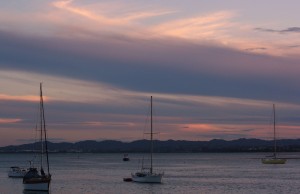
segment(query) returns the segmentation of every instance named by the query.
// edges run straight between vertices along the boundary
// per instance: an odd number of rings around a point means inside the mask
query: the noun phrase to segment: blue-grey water
[[[151,193],[155,194],[164,193],[170,193],[174,194],[179,193],[205,193],[214,194],[239,193],[243,194],[252,193],[276,194],[274,193],[287,194],[289,193],[296,194],[300,193],[300,160],[296,159],[289,159],[285,165],[263,165],[258,158],[263,157],[264,153],[207,153],[177,154],[155,154],[154,164],[156,169],[165,171],[165,175],[163,180],[163,184],[151,184],[128,182],[123,182],[123,177],[130,177],[130,173],[138,170],[140,166],[139,162],[143,155],[141,154],[129,154],[131,161],[127,162],[122,161],[123,154],[105,154],[71,153],[57,154],[50,154],[50,170],[52,175],[52,179],[50,191],[51,194],[75,194],[114,193],[118,194],[127,193]],[[12,178],[8,178],[7,172],[10,166],[24,166],[29,165],[27,161],[32,159],[32,154],[0,154],[0,194],[39,193],[37,192],[27,192],[23,191],[22,179]],[[284,156],[293,157],[300,157],[300,153],[285,153]]]

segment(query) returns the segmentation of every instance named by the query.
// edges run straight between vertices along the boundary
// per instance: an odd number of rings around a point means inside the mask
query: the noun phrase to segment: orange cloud
[[[156,8],[149,11],[149,6],[124,3],[116,2],[89,2],[84,5],[82,0],[79,6],[75,0],[60,0],[54,2],[49,5],[45,4],[43,8],[48,11],[42,12],[34,12],[25,14],[16,9],[14,12],[5,12],[5,10],[0,13],[0,22],[7,28],[14,28],[18,31],[28,32],[41,35],[61,36],[66,35],[70,37],[69,31],[72,30],[72,36],[95,38],[99,38],[102,34],[113,34],[128,36],[132,38],[138,38],[147,39],[167,37],[178,38],[192,41],[194,43],[200,43],[217,44],[239,50],[245,52],[251,52],[270,55],[299,57],[300,48],[299,33],[292,33],[283,35],[279,33],[268,33],[254,30],[259,25],[274,26],[274,23],[256,24],[237,22],[243,20],[242,15],[237,15],[236,11],[221,10],[213,13],[208,13],[204,15],[196,15],[192,16],[182,10],[175,10],[168,8]],[[154,23],[150,22],[143,22],[144,19],[151,19],[155,17],[161,17],[161,20],[154,19]],[[173,14],[174,17],[163,18],[168,14]],[[179,16],[183,12],[186,18]],[[34,29],[38,29],[38,31],[33,32]],[[179,13],[178,15],[173,13]]]
[[[240,138],[243,137],[247,138],[252,137],[250,138],[266,139],[273,140],[273,129],[271,125],[267,124],[217,124],[205,123],[201,124],[197,123],[193,123],[191,124],[182,124],[172,126],[176,127],[178,131],[183,131],[187,134],[190,133],[196,134],[200,137],[211,137],[207,139],[212,139],[215,135],[224,136],[229,135],[233,135],[237,134]],[[278,139],[290,138],[294,136],[300,130],[300,126],[296,125],[278,125],[276,132]]]
[[[18,101],[22,101],[37,102],[39,101],[39,96],[31,96],[29,95],[25,96],[27,95],[21,96],[15,96],[3,94],[0,94],[0,100]],[[46,100],[46,99],[47,98],[43,99]]]
[[[296,134],[299,134],[300,128],[300,126],[296,125],[280,125],[280,123],[277,127],[277,128],[276,132],[278,137],[281,138],[290,138],[292,137],[297,138]]]
[[[89,121],[81,123],[84,125],[95,126],[118,126],[131,127],[136,125],[134,123],[126,122],[104,122],[92,121]]]
[[[16,119],[4,118],[0,118],[0,124],[13,123],[21,122],[23,120],[21,119]]]
[[[216,125],[212,124],[185,124],[187,125],[180,126],[182,131],[193,132],[209,132],[214,131],[221,130],[221,126]]]
[[[234,13],[230,12],[222,11],[224,12],[219,12],[210,14],[203,16],[199,16],[188,18],[171,21],[153,27],[153,29],[157,34],[182,38],[189,39],[203,40],[204,39],[215,39],[220,36],[224,36],[224,30],[234,25],[228,20],[233,17]]]
[[[145,11],[138,11],[123,15],[116,15],[112,16],[106,15],[102,13],[97,13],[97,14],[88,9],[85,9],[80,7],[76,7],[76,6],[72,4],[73,0],[70,0],[66,1],[58,1],[51,4],[55,7],[86,18],[92,20],[108,25],[122,26],[127,25],[134,22],[134,21],[147,18],[154,17],[167,14],[174,12],[172,11],[165,10]],[[102,10],[107,10],[104,8],[102,8]],[[114,9],[111,7],[110,5],[110,9]]]

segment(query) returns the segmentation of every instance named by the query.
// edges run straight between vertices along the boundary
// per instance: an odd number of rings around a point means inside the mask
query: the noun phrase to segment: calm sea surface
[[[130,177],[130,173],[139,169],[140,165],[140,160],[144,154],[129,154],[131,161],[127,162],[122,161],[123,154],[50,154],[50,169],[52,176],[52,180],[50,194],[77,194],[100,193],[117,193],[115,194],[130,193],[134,194],[141,193],[176,193],[201,193],[216,194],[231,193],[272,194],[277,193],[284,194],[291,193],[296,194],[300,193],[300,160],[296,159],[289,159],[285,165],[261,165],[260,158],[265,154],[261,153],[208,153],[186,154],[155,154],[154,164],[156,169],[165,171],[165,176],[163,180],[163,184],[151,184],[128,182],[123,182],[123,177]],[[8,178],[7,173],[10,166],[21,166],[25,167],[32,158],[32,154],[0,154],[0,194],[10,194],[29,193],[35,194],[40,192],[27,192],[23,191],[22,179],[12,178]],[[295,157],[300,157],[300,153],[285,153],[280,156]]]

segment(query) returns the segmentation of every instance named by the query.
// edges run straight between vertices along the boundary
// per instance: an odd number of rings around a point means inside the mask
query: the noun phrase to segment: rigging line
[[[143,130],[143,139],[145,139],[145,134],[146,134],[145,130],[149,131],[146,129],[149,127],[148,123],[150,122],[149,119],[150,121],[149,117],[151,109],[151,104],[149,104],[147,109],[146,110],[146,115],[145,113],[146,116],[144,125]]]
[[[39,108],[40,118],[40,137],[41,149],[41,153],[40,158],[41,162],[40,166],[42,171],[43,161],[44,148],[43,141],[43,125],[42,110],[42,85],[40,82],[40,101],[39,106],[40,104]]]
[[[274,149],[275,159],[276,157],[277,152],[276,154],[277,151],[276,138],[276,119],[275,108],[275,104],[273,104],[273,111],[274,119],[273,117],[274,122],[273,120],[274,135]]]
[[[41,99],[42,112],[43,126],[44,132],[45,146],[46,152],[47,168],[48,174],[50,174],[49,165],[48,150],[47,136],[46,129],[45,117],[44,110],[43,98],[42,87],[42,83],[40,83]]]
[[[281,111],[278,111],[278,105],[276,105],[276,111],[275,118],[274,118],[276,122],[276,127],[275,131],[276,129],[275,133],[276,137],[275,135],[276,139],[276,153],[278,150],[279,146],[282,146],[282,142],[280,141],[278,141],[281,133],[279,132],[283,130],[278,130],[282,128],[283,127],[279,127],[281,126],[277,124],[280,123],[280,114],[277,113]]]
[[[151,103],[148,104],[147,102],[148,106],[146,110],[146,112],[145,116],[146,114],[143,130],[143,135],[142,133],[143,138],[142,139],[144,140],[147,139],[145,140],[149,139],[148,136],[149,133],[147,133],[145,132],[150,130],[148,130],[149,128],[150,119],[151,109]],[[147,153],[147,158],[144,152],[142,156],[142,162],[141,164],[143,169],[145,164],[144,163],[145,158],[148,160],[149,155]],[[145,136],[145,135],[147,135],[146,139]],[[148,164],[148,163],[147,161],[147,166]]]
[[[269,130],[268,134],[270,134],[269,137],[272,137],[273,135],[273,110],[270,111],[269,122],[269,127],[268,132]]]
[[[156,106],[154,106],[152,107],[153,121],[153,131],[156,131],[152,133],[156,135],[156,136],[153,137],[153,142],[155,142],[155,140],[160,140],[161,138],[160,139],[161,135],[160,132],[159,123],[158,125],[159,120],[157,112],[158,103],[156,100]],[[156,152],[160,152],[160,149],[159,144],[157,141],[156,146],[154,146],[153,151],[156,150]],[[157,138],[154,138],[155,137]]]
[[[37,146],[38,138],[38,132],[39,132],[38,128],[39,114],[39,105],[37,105],[36,117],[35,128],[35,139],[34,137],[35,141],[33,147],[35,158],[37,154],[37,148],[38,150]]]
[[[151,163],[150,172],[152,175],[153,167],[153,160],[152,162],[153,158],[153,103],[152,101],[153,99],[151,95]]]
[[[36,123],[35,121],[34,134],[34,143],[32,149],[33,154],[34,152],[33,157],[29,162],[30,162],[30,167],[34,167],[34,163],[37,157],[38,151],[37,145],[38,143],[37,144],[38,140],[38,134],[39,130],[38,129],[39,113],[39,106],[38,104],[36,108],[37,108],[35,119]]]

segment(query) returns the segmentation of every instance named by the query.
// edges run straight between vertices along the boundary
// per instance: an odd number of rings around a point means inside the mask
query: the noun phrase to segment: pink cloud
[[[16,123],[23,121],[21,120],[23,119],[14,118],[0,118],[0,124]]]
[[[109,15],[102,13],[106,11],[106,8],[102,6],[101,10],[105,10],[100,13],[99,12],[95,13],[91,10],[87,8],[79,7],[81,6],[76,6],[73,4],[73,0],[69,0],[67,1],[57,1],[51,4],[55,7],[85,18],[107,25],[118,26],[122,26],[131,24],[138,20],[143,19],[159,16],[169,14],[174,12],[172,11],[166,10],[144,11],[146,10],[140,11],[134,11],[128,14],[122,15],[115,14],[114,16]],[[111,6],[108,6],[112,13],[115,8]],[[93,5],[97,7],[97,4]]]
[[[37,102],[39,101],[39,96],[29,96],[31,95],[18,96],[12,95],[0,94],[0,100],[18,101],[22,101]],[[46,97],[43,99],[45,100],[48,98]]]

